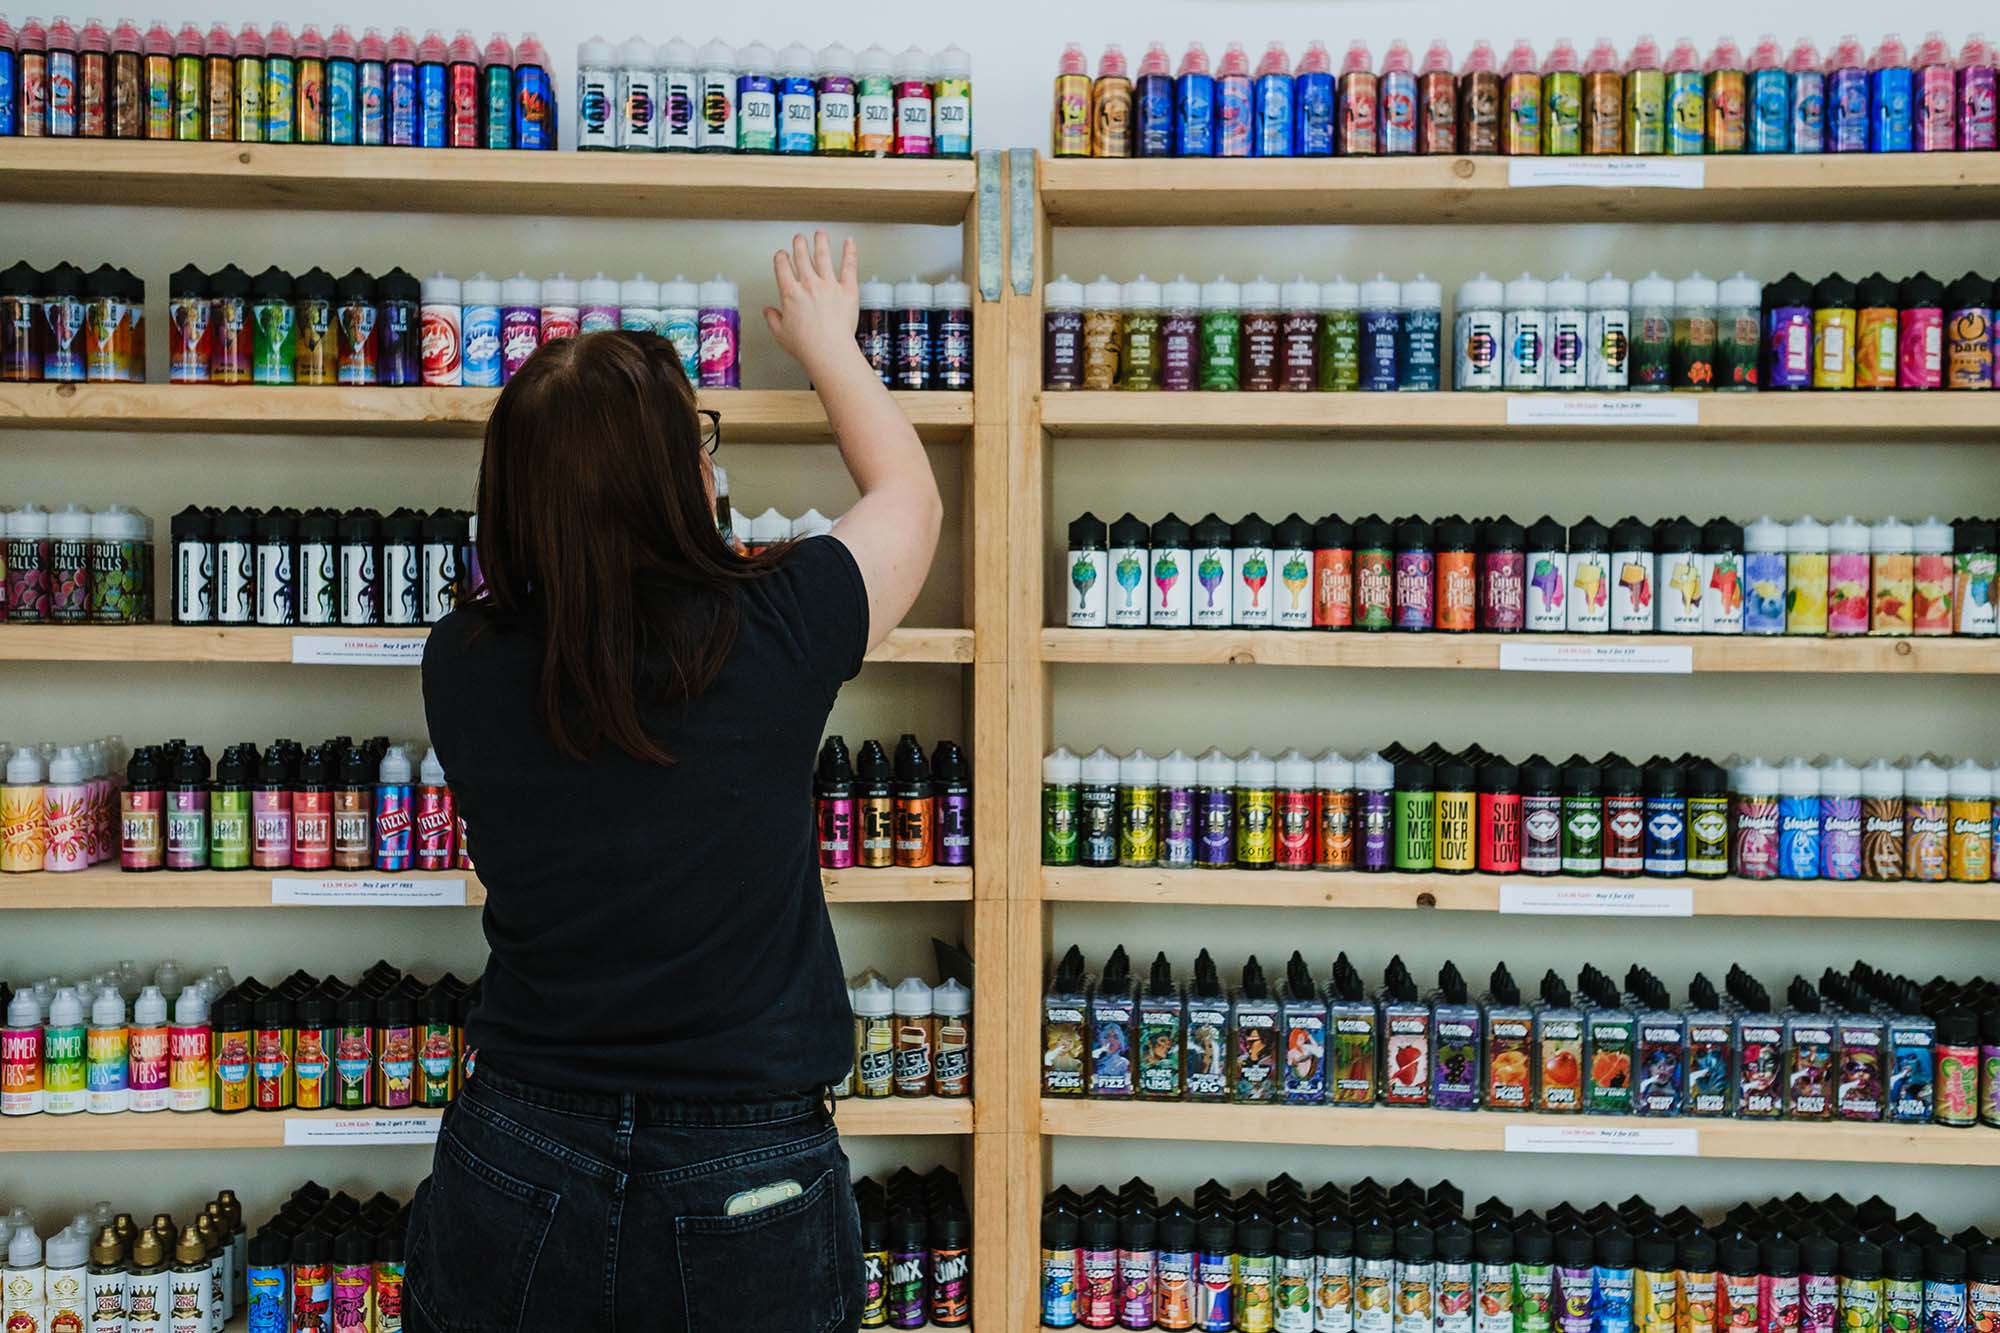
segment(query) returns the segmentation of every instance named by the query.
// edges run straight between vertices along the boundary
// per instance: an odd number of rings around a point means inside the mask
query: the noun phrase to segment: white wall
[[[1055,671],[1055,734],[1073,744],[1278,746],[1477,739],[1496,748],[1841,750],[1852,754],[1970,748],[2000,759],[2000,729],[1974,680],[1741,677],[1543,684],[1439,673],[1160,669],[1136,674],[1072,666]],[[1986,447],[1457,445],[1064,443],[1056,447],[1051,540],[1077,511],[1203,512],[1512,510],[1516,518],[1675,512],[1914,514],[2000,507]],[[1504,12],[1458,0],[1209,3],[948,5],[886,0],[856,9],[767,0],[723,16],[610,0],[576,11],[519,2],[410,6],[362,0],[311,18],[539,32],[555,59],[570,138],[575,44],[591,34],[727,40],[966,47],[974,56],[976,145],[1046,149],[1049,81],[1063,41],[1122,42],[1134,62],[1149,41],[1226,43],[1325,38],[1337,58],[1349,39],[1449,39],[1461,59],[1472,37],[1591,40],[1599,28],[1624,44],[1648,22],[1659,37],[1812,33],[1824,48],[1850,27],[1874,42],[1882,13],[1857,1],[1742,5],[1686,0],[1673,12],[1523,2]],[[746,385],[798,386],[753,311],[769,296],[768,255],[792,230],[780,224],[72,209],[0,205],[0,262],[122,262],[153,284],[155,366],[164,364],[163,283],[180,264],[384,269],[729,274],[744,284]],[[1937,225],[1358,228],[1058,233],[1055,266],[1078,276],[1429,273],[1451,289],[1474,271],[1749,273],[1993,270],[2000,223]],[[1060,907],[1052,933],[1099,956],[1117,941],[1187,959],[1205,943],[1223,959],[1305,945],[1318,965],[1344,946],[1372,973],[1395,948],[1424,970],[1450,955],[1469,971],[1505,955],[1518,972],[1647,958],[1670,980],[1739,960],[1775,980],[1864,955],[1921,974],[1994,970],[2000,931],[1787,922],[1533,929],[1457,914],[1325,914]],[[0,503],[134,502],[161,522],[184,504],[470,504],[472,443],[10,433]],[[1080,1185],[1145,1171],[1167,1189],[1215,1175],[1240,1184],[1285,1168],[1304,1179],[1451,1175],[1475,1197],[1502,1188],[1531,1203],[1629,1193],[1707,1204],[1767,1191],[1881,1191],[1944,1222],[1999,1221],[1988,1173],[1483,1157],[1103,1143],[1057,1145],[1057,1176]],[[231,668],[13,665],[0,672],[0,733],[18,739],[117,729],[131,739],[422,730],[414,674]],[[168,952],[249,972],[361,966],[379,957],[470,974],[484,954],[471,913],[9,914],[0,963],[15,978]],[[171,1206],[234,1184],[257,1215],[307,1175],[360,1189],[409,1184],[422,1154],[293,1152],[0,1158],[0,1196],[60,1216],[77,1201],[109,1194],[134,1210]],[[961,734],[961,672],[947,667],[872,668],[844,695],[833,726],[854,734]],[[843,508],[852,493],[829,450],[724,448],[741,509]],[[836,908],[848,966],[918,967],[933,933],[956,935],[957,909]],[[858,227],[866,272],[943,276],[961,262],[957,229]],[[916,621],[960,623],[955,520]],[[902,1148],[920,1168],[957,1155],[950,1141],[860,1142],[856,1166],[879,1170]],[[1987,11],[1953,0],[1909,14],[1911,43],[1932,23],[1956,41]],[[261,0],[225,0],[168,16],[269,21]],[[954,515],[962,482],[954,449],[933,450]]]

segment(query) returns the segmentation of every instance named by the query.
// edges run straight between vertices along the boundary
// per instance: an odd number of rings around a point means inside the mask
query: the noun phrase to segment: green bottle
[[[1393,863],[1396,870],[1408,872],[1430,872],[1435,866],[1435,798],[1433,765],[1413,757],[1397,764],[1393,799],[1394,843]]]
[[[252,283],[249,310],[252,327],[252,383],[290,385],[296,382],[296,323],[290,275],[274,266],[261,273]]]
[[[1562,793],[1560,847],[1563,874],[1593,876],[1602,873],[1602,848],[1603,844],[1601,774],[1599,768],[1579,756],[1572,756],[1560,771]]]
[[[216,767],[214,784],[209,796],[210,812],[209,866],[218,870],[246,869],[251,863],[251,821],[248,765],[242,747],[233,745],[226,748]]]
[[[1358,285],[1341,277],[1321,285],[1319,300],[1321,314],[1318,386],[1321,391],[1358,391],[1360,379],[1360,294]]]
[[[1065,747],[1060,746],[1044,758],[1042,798],[1042,864],[1053,866],[1074,866],[1078,859],[1078,796],[1081,777],[1080,758]]]
[[[1123,285],[1121,296],[1124,313],[1121,332],[1121,389],[1150,392],[1160,387],[1160,325],[1161,285],[1142,276]]]
[[[1241,291],[1238,284],[1225,278],[1219,278],[1202,286],[1199,340],[1199,388],[1205,391],[1234,391],[1238,389],[1240,373],[1239,338]]]

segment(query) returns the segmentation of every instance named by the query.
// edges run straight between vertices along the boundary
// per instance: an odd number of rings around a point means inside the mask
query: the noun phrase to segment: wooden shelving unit
[[[61,1152],[267,1149],[286,1147],[286,1121],[353,1122],[360,1145],[370,1120],[437,1119],[438,1113],[413,1109],[368,1111],[213,1112],[54,1116],[45,1114],[9,1120],[0,1125],[0,1154]],[[967,1134],[973,1131],[975,1116],[973,1099],[921,1098],[862,1102],[851,1098],[837,1103],[836,1118],[841,1134],[854,1136]]]
[[[1695,672],[1826,672],[1904,674],[2000,674],[2000,640],[1977,638],[1815,638],[1780,636],[1662,635],[1531,635],[1223,630],[1080,630],[1049,628],[1041,632],[1041,657],[1044,662],[1116,665],[1243,665],[1358,668],[1500,670],[1503,644],[1538,648],[1579,647],[1687,648]]]
[[[124,432],[478,439],[500,390],[480,388],[184,385],[148,384],[0,384],[0,428]],[[830,444],[833,434],[815,393],[805,390],[739,389],[702,391],[701,406],[721,412],[726,444]],[[973,421],[970,392],[898,392],[899,403],[928,444],[962,443]]]
[[[1562,439],[1625,441],[1683,440],[1721,442],[1847,440],[1894,446],[1937,441],[1985,442],[2000,434],[2000,394],[1972,392],[1683,392],[1607,395],[1450,391],[1407,393],[1261,393],[1070,391],[1041,394],[1041,425],[1055,439],[1139,439],[1145,441],[1383,439],[1438,442],[1497,437],[1510,442]],[[1661,421],[1645,415],[1627,419],[1597,414],[1614,400],[1653,412],[1673,409],[1688,420]],[[1572,413],[1552,422],[1545,413]],[[1532,419],[1511,419],[1531,408]]]
[[[73,141],[16,138],[0,146],[0,200],[51,203],[96,202],[202,210],[224,209],[732,220],[861,221],[959,226],[973,200],[975,162],[610,153],[436,150],[231,143],[92,142],[80,150]]]
[[[272,902],[274,878],[317,880],[331,886],[360,880],[420,886],[441,881],[465,883],[465,907],[483,906],[487,892],[474,871],[411,872],[320,872],[281,870],[123,872],[115,865],[102,865],[81,871],[11,875],[0,878],[0,910],[185,910],[319,906]],[[891,868],[822,871],[821,882],[830,903],[970,902],[973,895],[973,871],[967,867]],[[435,906],[419,901],[411,905]]]
[[[423,640],[428,630],[391,627],[349,627],[191,626],[157,624],[126,626],[64,625],[0,625],[0,662],[294,663],[294,639],[356,640],[368,645]],[[866,656],[869,662],[966,664],[974,661],[974,632],[968,628],[899,628]]]
[[[1256,1106],[1045,1099],[1039,1104],[1042,1134],[1059,1137],[1166,1140],[1482,1152],[1525,1151],[1508,1145],[1508,1131],[1567,1131],[1580,1137],[1576,1152],[1590,1152],[1589,1136],[1622,1131],[1654,1135],[1692,1131],[1691,1151],[1660,1153],[1708,1158],[1908,1164],[1959,1167],[2000,1167],[2000,1133],[1925,1125],[1790,1121],[1768,1122],[1702,1118],[1617,1117],[1441,1111],[1425,1109]]]
[[[1660,905],[1690,894],[1692,916],[2000,922],[2000,884],[1936,884],[1724,879],[1717,880],[1417,873],[1291,872],[1238,870],[1041,867],[1041,898],[1047,902],[1130,904],[1134,905],[1385,910],[1429,910],[1496,913],[1503,910],[1502,885],[1513,884],[1537,890],[1602,891],[1619,896],[1636,895],[1642,907],[1605,905],[1601,915],[1647,915],[1642,906],[1649,897]]]
[[[1884,159],[1880,154],[1711,156],[1700,159],[1701,188],[1583,187],[1522,188],[1510,186],[1513,158],[1464,156],[1245,160],[1047,159],[1040,164],[1041,200],[1049,223],[1064,227],[1560,224],[1659,222],[1774,222],[1990,218],[2000,212],[2000,159],[1985,153],[1911,153]]]

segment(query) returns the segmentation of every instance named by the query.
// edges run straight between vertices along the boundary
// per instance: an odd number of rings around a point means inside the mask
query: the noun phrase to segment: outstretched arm
[[[837,271],[823,230],[811,239],[795,235],[791,248],[773,256],[780,306],[763,310],[777,343],[803,365],[827,411],[843,460],[861,495],[833,531],[850,550],[863,576],[870,611],[870,648],[881,642],[903,620],[925,581],[937,543],[943,508],[928,458],[911,425],[860,351],[854,336],[859,310],[857,253],[852,239],[845,242]]]

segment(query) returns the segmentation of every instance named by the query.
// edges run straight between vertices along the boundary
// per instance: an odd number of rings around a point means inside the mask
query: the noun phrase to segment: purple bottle
[[[1197,762],[1180,750],[1176,750],[1160,760],[1158,864],[1170,868],[1191,868],[1195,865],[1197,832],[1196,805]]]
[[[1764,289],[1766,385],[1772,389],[1806,389],[1811,387],[1812,372],[1813,319],[1811,286],[1795,273],[1790,273]]]
[[[1996,72],[1993,52],[1983,37],[1975,34],[1967,39],[1958,55],[1956,76],[1957,112],[1957,143],[1960,150],[1992,150],[2000,145],[2000,118],[1996,118]]]
[[[1196,784],[1193,795],[1195,822],[1194,865],[1206,869],[1232,868],[1234,864],[1234,800],[1235,766],[1233,759],[1218,749],[1212,749],[1199,759],[1196,768]]]
[[[523,272],[501,283],[501,367],[503,383],[517,373],[539,346],[540,328],[540,283]]]
[[[934,292],[930,284],[913,279],[895,285],[892,318],[894,345],[894,387],[907,390],[927,390],[933,387],[936,358],[933,319]]]
[[[740,388],[739,351],[740,347],[739,296],[737,285],[719,276],[699,286],[698,331],[699,389]]]
[[[417,278],[397,267],[384,276],[375,284],[379,307],[379,383],[385,386],[416,386],[422,381],[421,326],[419,316],[422,286]]]
[[[400,746],[389,746],[378,767],[374,807],[375,833],[375,868],[382,871],[404,871],[411,868],[414,809],[413,772],[408,753]]]
[[[1828,60],[1825,97],[1826,121],[1826,149],[1830,152],[1865,152],[1869,149],[1871,124],[1868,69],[1860,40],[1848,34],[1840,42]]]
[[[1843,760],[1836,759],[1820,766],[1820,876],[1834,880],[1857,880],[1861,870],[1861,811],[1859,771]]]
[[[1355,762],[1356,821],[1359,827],[1357,869],[1364,872],[1388,872],[1392,866],[1393,803],[1394,765],[1377,752],[1372,752]]]
[[[890,1267],[888,1283],[888,1326],[901,1329],[923,1328],[928,1320],[929,1275],[925,1215],[919,1211],[899,1212],[890,1217]]]
[[[1414,516],[1398,522],[1395,529],[1394,582],[1394,611],[1396,629],[1426,631],[1434,627],[1435,565],[1431,524]]]
[[[952,741],[939,741],[931,762],[937,836],[934,861],[939,865],[964,866],[972,864],[973,828],[972,790],[968,763],[960,747]]]

